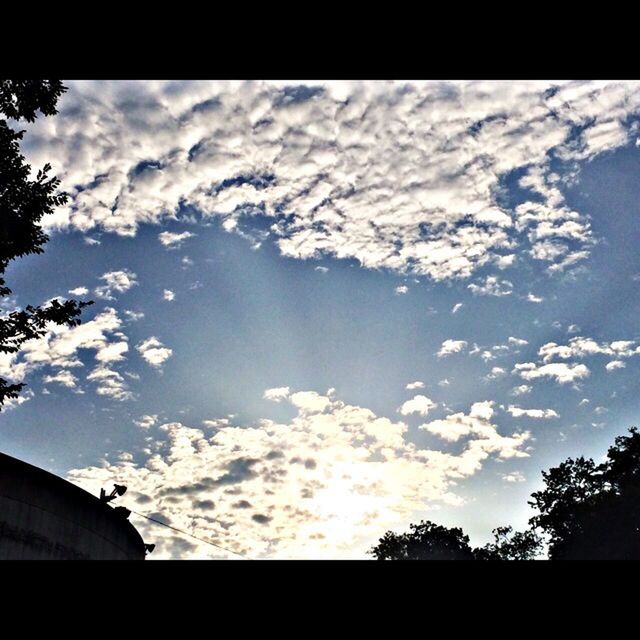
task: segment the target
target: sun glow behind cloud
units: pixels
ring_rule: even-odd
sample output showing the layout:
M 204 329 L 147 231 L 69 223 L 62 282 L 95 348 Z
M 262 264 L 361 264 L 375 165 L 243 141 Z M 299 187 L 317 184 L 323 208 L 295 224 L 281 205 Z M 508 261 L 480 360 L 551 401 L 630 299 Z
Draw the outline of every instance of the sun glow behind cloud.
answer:
M 297 415 L 287 424 L 264 419 L 256 426 L 220 425 L 211 433 L 173 422 L 154 427 L 155 417 L 144 416 L 140 423 L 151 433 L 142 464 L 134 463 L 130 452 L 122 452 L 119 460 L 99 467 L 71 470 L 67 477 L 93 493 L 113 478 L 129 486 L 128 502 L 137 512 L 161 514 L 166 523 L 187 531 L 194 531 L 233 551 L 253 557 L 362 557 L 362 549 L 387 527 L 398 526 L 413 513 L 433 508 L 440 504 L 462 504 L 454 485 L 478 473 L 488 458 L 527 457 L 527 432 L 510 438 L 499 435 L 488 404 L 474 404 L 465 431 L 456 431 L 453 440 L 464 439 L 464 446 L 456 452 L 419 448 L 406 440 L 407 424 L 375 415 L 372 411 L 309 390 L 286 394 L 287 401 L 297 409 Z M 183 547 L 182 557 L 212 557 L 211 548 L 184 539 L 167 530 L 148 530 L 148 524 L 141 523 L 142 531 L 151 535 L 158 546 L 156 557 L 171 557 L 176 545 Z M 285 395 L 284 390 L 270 390 L 266 393 L 276 402 Z M 448 427 L 443 422 L 434 432 L 449 440 Z

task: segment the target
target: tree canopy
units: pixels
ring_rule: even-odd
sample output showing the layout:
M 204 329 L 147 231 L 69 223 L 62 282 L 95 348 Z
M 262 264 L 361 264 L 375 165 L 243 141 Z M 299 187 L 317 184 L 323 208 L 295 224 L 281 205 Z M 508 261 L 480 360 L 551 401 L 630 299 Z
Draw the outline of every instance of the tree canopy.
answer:
M 512 527 L 499 527 L 493 531 L 494 541 L 482 547 L 473 549 L 469 544 L 469 539 L 460 528 L 447 528 L 429 521 L 421 521 L 419 525 L 410 524 L 410 532 L 399 534 L 389 531 L 380 540 L 369 552 L 378 560 L 526 560 L 533 559 L 539 551 L 542 543 L 537 535 L 531 530 L 524 532 L 514 532 Z
M 567 460 L 542 475 L 546 485 L 543 490 L 533 493 L 530 503 L 539 513 L 531 519 L 531 524 L 542 531 L 549 539 L 549 559 L 640 559 L 640 434 L 636 428 L 631 428 L 628 435 L 617 437 L 604 462 L 597 464 L 591 459 L 580 458 Z
M 479 560 L 531 560 L 536 558 L 540 553 L 543 545 L 542 541 L 535 531 L 530 529 L 523 532 L 514 531 L 510 525 L 503 527 L 499 527 L 493 530 L 494 541 L 482 547 L 474 549 L 474 559 Z
M 410 533 L 396 534 L 388 530 L 380 540 L 379 544 L 371 549 L 370 553 L 378 560 L 473 560 L 473 554 L 469 544 L 469 539 L 460 528 L 449 528 L 438 525 L 430 521 L 422 521 L 418 524 L 410 524 Z
M 20 152 L 19 143 L 25 132 L 10 127 L 6 118 L 18 121 L 34 122 L 39 112 L 46 116 L 55 115 L 58 99 L 66 89 L 59 80 L 0 80 L 0 115 L 4 115 L 0 122 L 0 297 L 9 296 L 13 291 L 6 285 L 4 274 L 10 262 L 19 257 L 41 253 L 48 237 L 40 225 L 42 217 L 53 212 L 54 208 L 67 202 L 68 195 L 59 191 L 59 179 L 49 176 L 52 167 L 47 163 L 31 180 L 31 169 Z M 82 309 L 92 301 L 59 300 L 53 299 L 45 307 L 28 305 L 22 310 L 14 311 L 0 317 L 0 353 L 17 353 L 25 341 L 45 335 L 49 323 L 77 326 Z M 0 408 L 8 398 L 16 398 L 25 385 L 0 378 Z
M 399 534 L 388 531 L 369 552 L 376 558 L 398 560 L 416 559 L 531 560 L 539 557 L 546 542 L 548 558 L 552 560 L 589 560 L 640 559 L 640 432 L 632 427 L 628 434 L 616 438 L 613 446 L 609 448 L 605 461 L 599 464 L 583 457 L 567 459 L 558 466 L 542 473 L 545 488 L 532 494 L 529 504 L 538 511 L 529 521 L 530 528 L 523 532 L 514 532 L 512 527 L 499 527 L 493 531 L 494 541 L 482 547 L 471 549 L 469 539 L 460 528 L 446 528 L 429 521 L 410 525 L 410 532 Z

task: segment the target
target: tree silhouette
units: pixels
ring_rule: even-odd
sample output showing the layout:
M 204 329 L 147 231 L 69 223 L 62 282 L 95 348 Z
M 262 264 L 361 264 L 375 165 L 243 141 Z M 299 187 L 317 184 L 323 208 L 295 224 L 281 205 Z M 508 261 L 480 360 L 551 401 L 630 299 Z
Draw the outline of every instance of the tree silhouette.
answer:
M 640 434 L 636 428 L 631 428 L 628 435 L 616 437 L 614 446 L 608 450 L 607 459 L 597 466 L 591 458 L 568 459 L 557 467 L 542 473 L 546 486 L 544 490 L 534 493 L 530 504 L 540 512 L 529 521 L 549 537 L 549 559 L 640 559 Z
M 558 466 L 542 473 L 546 488 L 532 494 L 530 504 L 539 512 L 529 521 L 531 528 L 523 532 L 514 532 L 511 526 L 493 529 L 494 541 L 480 548 L 470 549 L 468 538 L 460 528 L 446 528 L 429 521 L 410 525 L 411 532 L 399 534 L 388 531 L 369 552 L 377 559 L 407 560 L 417 559 L 531 560 L 540 556 L 543 546 L 543 535 L 548 545 L 548 558 L 552 560 L 640 560 L 640 432 L 634 427 L 625 435 L 616 438 L 603 463 L 599 464 L 583 457 L 566 460 Z
M 536 558 L 541 551 L 543 545 L 542 541 L 535 531 L 531 529 L 521 532 L 514 532 L 511 526 L 499 527 L 493 530 L 494 542 L 488 544 L 482 547 L 473 550 L 475 560 L 532 560 Z
M 460 528 L 449 528 L 438 525 L 430 521 L 422 521 L 419 525 L 411 524 L 409 533 L 397 534 L 388 530 L 375 547 L 368 552 L 379 560 L 530 560 L 535 558 L 541 550 L 542 542 L 534 531 L 514 532 L 511 526 L 493 529 L 494 541 L 480 548 L 472 549 L 469 544 L 469 539 Z
M 0 297 L 9 296 L 12 292 L 6 284 L 3 276 L 10 261 L 26 255 L 43 253 L 43 246 L 49 238 L 39 224 L 44 215 L 52 213 L 54 207 L 64 204 L 68 195 L 58 192 L 59 179 L 47 176 L 51 168 L 48 163 L 37 172 L 34 180 L 30 179 L 31 167 L 20 152 L 19 143 L 25 133 L 11 128 L 5 118 L 0 121 Z M 48 323 L 78 325 L 82 308 L 93 303 L 89 301 L 81 302 L 73 300 L 53 300 L 43 307 L 29 305 L 23 310 L 15 311 L 0 317 L 0 353 L 16 353 L 25 341 L 45 335 Z M 0 80 L 0 114 L 16 121 L 23 119 L 30 123 L 36 120 L 38 110 L 45 116 L 57 113 L 56 105 L 59 98 L 66 89 L 59 80 Z M 0 377 L 0 408 L 7 398 L 17 398 L 25 383 L 12 384 Z
M 438 525 L 430 521 L 422 521 L 418 524 L 410 524 L 411 532 L 399 534 L 387 530 L 384 536 L 369 552 L 378 560 L 470 560 L 474 559 L 473 553 L 469 545 L 469 539 L 460 528 L 449 528 Z

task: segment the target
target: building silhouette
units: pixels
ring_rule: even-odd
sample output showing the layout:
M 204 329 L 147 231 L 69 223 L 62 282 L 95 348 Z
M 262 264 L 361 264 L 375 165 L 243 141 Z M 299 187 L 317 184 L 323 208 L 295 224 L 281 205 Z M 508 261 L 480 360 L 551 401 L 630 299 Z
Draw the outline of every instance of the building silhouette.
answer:
M 51 473 L 0 452 L 0 560 L 15 559 L 37 560 L 41 559 L 122 560 L 143 560 L 145 556 L 145 545 L 139 533 L 128 520 L 129 511 L 122 507 L 111 508 L 107 499 L 102 499 Z

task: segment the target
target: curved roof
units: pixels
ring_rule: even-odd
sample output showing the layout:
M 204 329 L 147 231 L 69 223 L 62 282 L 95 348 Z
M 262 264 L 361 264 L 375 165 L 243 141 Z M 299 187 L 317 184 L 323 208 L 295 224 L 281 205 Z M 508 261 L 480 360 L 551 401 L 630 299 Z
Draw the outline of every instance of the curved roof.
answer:
M 0 500 L 3 504 L 0 514 L 0 548 L 5 540 L 11 539 L 14 546 L 18 543 L 35 546 L 44 544 L 49 550 L 55 549 L 60 557 L 144 559 L 144 542 L 136 529 L 120 512 L 90 493 L 56 475 L 0 452 Z

